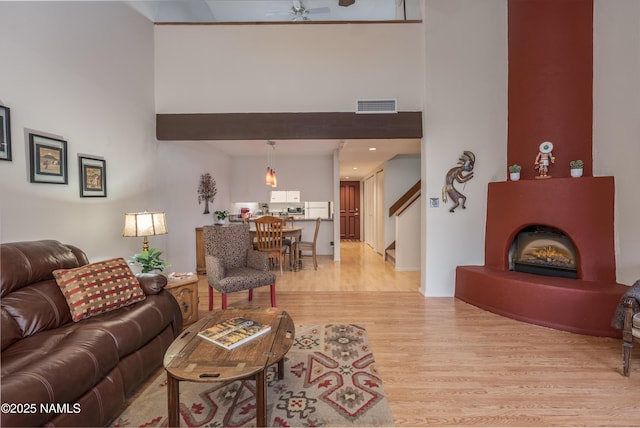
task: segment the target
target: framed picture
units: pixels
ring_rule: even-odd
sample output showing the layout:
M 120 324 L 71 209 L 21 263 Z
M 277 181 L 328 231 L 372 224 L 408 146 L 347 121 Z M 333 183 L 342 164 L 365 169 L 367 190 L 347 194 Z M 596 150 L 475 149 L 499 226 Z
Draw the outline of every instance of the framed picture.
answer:
M 10 109 L 6 107 L 0 105 L 0 160 L 12 161 L 11 148 L 11 138 L 10 115 Z
M 80 193 L 80 197 L 107 197 L 106 176 L 106 161 L 103 159 L 90 157 L 79 155 Z
M 63 140 L 31 133 L 29 133 L 30 174 L 30 182 L 37 183 L 68 184 L 67 163 L 67 142 Z

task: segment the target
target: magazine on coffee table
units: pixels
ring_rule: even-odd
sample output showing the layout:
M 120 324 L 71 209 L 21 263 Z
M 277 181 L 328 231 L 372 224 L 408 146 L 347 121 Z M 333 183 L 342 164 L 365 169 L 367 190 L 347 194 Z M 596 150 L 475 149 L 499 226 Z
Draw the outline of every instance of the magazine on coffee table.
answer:
M 199 336 L 216 344 L 228 350 L 230 350 L 259 336 L 271 330 L 270 325 L 264 325 L 258 322 L 248 319 L 240 317 L 236 317 L 221 322 L 198 333 Z

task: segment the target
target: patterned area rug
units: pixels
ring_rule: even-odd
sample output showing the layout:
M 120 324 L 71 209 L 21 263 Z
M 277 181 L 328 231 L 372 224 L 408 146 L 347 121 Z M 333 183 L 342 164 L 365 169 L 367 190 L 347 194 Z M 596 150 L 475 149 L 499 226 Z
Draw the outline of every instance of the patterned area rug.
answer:
M 370 347 L 365 329 L 359 325 L 334 324 L 322 326 L 296 326 L 296 340 L 285 358 L 285 375 L 283 380 L 277 380 L 275 365 L 268 370 L 267 406 L 269 426 L 275 427 L 370 426 L 393 426 L 393 420 Z M 237 381 L 229 384 L 180 382 L 180 400 L 181 426 L 200 427 L 228 427 L 255 426 L 255 381 Z M 117 427 L 167 427 L 167 400 L 166 375 L 163 373 L 129 405 L 112 426 Z

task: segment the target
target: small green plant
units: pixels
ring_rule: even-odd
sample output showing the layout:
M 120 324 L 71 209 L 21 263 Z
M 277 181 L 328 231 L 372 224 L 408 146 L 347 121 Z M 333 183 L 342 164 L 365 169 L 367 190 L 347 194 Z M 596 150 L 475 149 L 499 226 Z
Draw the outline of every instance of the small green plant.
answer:
M 574 160 L 570 161 L 570 168 L 573 169 L 579 169 L 583 168 L 583 161 L 581 160 Z
M 163 269 L 171 265 L 167 262 L 161 259 L 162 252 L 158 251 L 157 249 L 152 247 L 148 250 L 143 250 L 143 251 L 132 256 L 132 257 L 128 262 L 131 264 L 136 264 L 142 267 L 142 273 L 147 273 L 155 271 L 153 270 L 163 271 Z
M 230 213 L 226 210 L 222 211 L 215 211 L 214 213 L 219 221 L 225 220 L 229 214 Z
M 509 172 L 512 173 L 519 173 L 521 170 L 521 166 L 517 164 L 516 164 L 509 166 Z

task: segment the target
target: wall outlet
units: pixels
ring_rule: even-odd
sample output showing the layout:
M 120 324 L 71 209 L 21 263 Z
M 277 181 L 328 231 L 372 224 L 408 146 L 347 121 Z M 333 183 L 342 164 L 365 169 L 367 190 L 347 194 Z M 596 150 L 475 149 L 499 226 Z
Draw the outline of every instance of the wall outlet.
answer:
M 439 198 L 429 198 L 429 207 L 432 208 L 438 208 L 439 206 Z

